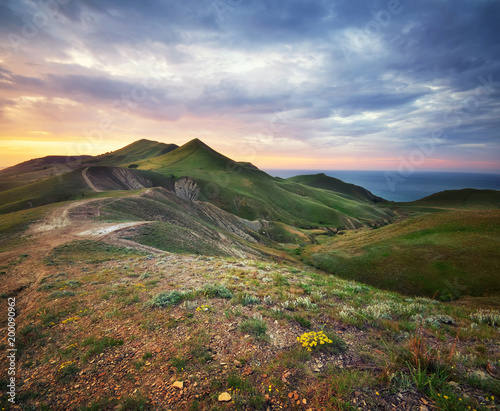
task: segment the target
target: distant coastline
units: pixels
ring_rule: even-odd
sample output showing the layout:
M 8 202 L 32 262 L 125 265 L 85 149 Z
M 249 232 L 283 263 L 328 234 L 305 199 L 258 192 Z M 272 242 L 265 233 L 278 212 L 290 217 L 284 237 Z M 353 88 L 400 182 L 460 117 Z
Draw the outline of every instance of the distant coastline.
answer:
M 414 201 L 435 193 L 446 190 L 453 190 L 467 188 L 500 190 L 500 174 L 486 173 L 454 172 L 430 172 L 426 171 L 416 172 L 406 177 L 402 176 L 393 182 L 387 178 L 387 172 L 383 171 L 349 170 L 305 170 L 283 169 L 263 169 L 269 174 L 276 177 L 286 178 L 298 175 L 324 173 L 331 177 L 337 178 L 343 181 L 364 187 L 376 195 L 390 201 L 403 202 Z

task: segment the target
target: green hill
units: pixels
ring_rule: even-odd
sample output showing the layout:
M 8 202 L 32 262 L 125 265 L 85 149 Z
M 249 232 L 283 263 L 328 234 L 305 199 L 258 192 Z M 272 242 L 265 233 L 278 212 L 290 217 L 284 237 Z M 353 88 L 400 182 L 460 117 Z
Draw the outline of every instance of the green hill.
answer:
M 64 174 L 82 167 L 86 165 L 117 166 L 130 166 L 135 167 L 134 162 L 140 160 L 162 155 L 179 147 L 174 144 L 168 144 L 142 139 L 118 150 L 98 156 L 49 156 L 33 159 L 2 170 L 0 172 L 0 192 L 20 187 L 32 183 L 36 183 L 48 178 Z
M 178 148 L 178 146 L 174 144 L 167 144 L 145 139 L 141 139 L 118 150 L 100 155 L 92 158 L 88 158 L 83 162 L 87 164 L 106 165 L 111 165 L 115 166 L 124 165 L 130 165 L 141 160 L 157 157 L 174 150 Z
M 500 208 L 500 191 L 496 190 L 482 190 L 467 188 L 468 189 L 454 190 L 448 190 L 436 193 L 419 200 L 411 203 L 406 203 L 409 205 L 439 206 L 474 208 Z
M 252 220 L 260 218 L 304 227 L 322 225 L 356 227 L 368 222 L 391 218 L 391 212 L 374 206 L 365 198 L 360 202 L 359 192 L 353 197 L 351 186 L 347 191 L 340 184 L 337 192 L 307 186 L 293 181 L 272 177 L 251 165 L 238 163 L 218 153 L 196 138 L 173 151 L 161 156 L 139 162 L 139 168 L 156 171 L 176 178 L 187 176 L 196 180 L 200 186 L 200 199 L 210 202 L 229 212 L 244 218 Z
M 321 245 L 307 247 L 302 254 L 310 264 L 345 278 L 353 279 L 383 288 L 414 295 L 432 296 L 436 293 L 447 296 L 470 295 L 479 296 L 500 294 L 500 283 L 497 270 L 500 266 L 500 210 L 471 210 L 469 211 L 446 211 L 417 217 L 375 230 L 352 233 L 332 239 Z
M 79 169 L 70 172 L 12 189 L 0 192 L 0 214 L 8 213 L 38 206 L 54 203 L 104 195 L 91 189 L 82 175 L 83 169 Z M 134 170 L 115 167 L 93 166 L 88 168 L 92 180 L 106 191 L 129 190 L 135 190 L 147 187 L 161 187 L 172 189 L 172 182 L 165 175 L 143 170 Z
M 57 170 L 65 168 L 68 172 L 70 169 L 80 167 L 83 160 L 91 158 L 91 156 L 46 156 L 46 157 L 29 160 L 7 168 L 0 170 L 0 178 L 12 177 L 13 176 L 20 178 L 21 175 L 26 174 L 38 173 L 37 178 L 47 172 L 57 173 Z
M 382 198 L 376 196 L 366 189 L 362 187 L 353 184 L 347 183 L 341 180 L 331 177 L 330 177 L 323 173 L 311 175 L 300 175 L 286 179 L 289 181 L 327 190 L 337 193 L 342 193 L 352 198 L 356 198 L 362 201 L 367 201 L 373 203 L 377 203 L 387 201 Z
M 68 173 L 53 177 L 47 178 L 41 181 L 24 185 L 20 187 L 0 192 L 0 214 L 8 213 L 25 209 L 58 202 L 72 200 L 84 197 L 87 195 L 92 194 L 92 190 L 86 184 L 81 174 L 81 170 L 75 170 Z

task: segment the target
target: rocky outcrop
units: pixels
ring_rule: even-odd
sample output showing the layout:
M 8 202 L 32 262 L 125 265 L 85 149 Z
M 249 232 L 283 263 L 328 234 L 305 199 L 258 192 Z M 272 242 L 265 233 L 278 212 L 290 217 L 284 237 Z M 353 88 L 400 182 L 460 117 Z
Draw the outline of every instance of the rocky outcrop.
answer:
M 195 181 L 187 177 L 183 177 L 175 182 L 175 194 L 179 197 L 191 201 L 196 201 L 198 198 L 200 190 L 199 187 Z

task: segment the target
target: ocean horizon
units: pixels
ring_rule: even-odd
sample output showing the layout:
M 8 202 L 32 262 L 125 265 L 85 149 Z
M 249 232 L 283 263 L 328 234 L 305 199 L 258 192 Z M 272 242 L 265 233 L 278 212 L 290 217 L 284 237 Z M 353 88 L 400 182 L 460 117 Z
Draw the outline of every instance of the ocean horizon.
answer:
M 401 202 L 415 201 L 444 190 L 455 190 L 468 188 L 500 190 L 500 174 L 486 173 L 456 172 L 441 172 L 419 171 L 404 175 L 394 171 L 340 170 L 307 170 L 285 169 L 264 169 L 265 172 L 275 177 L 287 178 L 299 175 L 323 173 L 327 175 L 355 185 L 361 186 L 378 196 L 390 201 Z

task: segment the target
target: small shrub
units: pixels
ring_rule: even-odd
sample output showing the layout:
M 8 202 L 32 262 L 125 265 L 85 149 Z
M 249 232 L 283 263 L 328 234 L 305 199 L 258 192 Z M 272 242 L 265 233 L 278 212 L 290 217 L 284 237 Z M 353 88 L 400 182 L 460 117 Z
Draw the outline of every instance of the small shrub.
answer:
M 187 362 L 185 358 L 179 357 L 173 357 L 170 359 L 170 363 L 175 369 L 176 367 L 177 372 L 179 372 L 183 371 L 186 366 Z
M 279 287 L 280 286 L 288 286 L 289 284 L 288 280 L 280 273 L 274 273 L 273 276 L 274 284 Z
M 74 377 L 79 371 L 79 369 L 74 362 L 75 361 L 71 361 L 64 363 L 59 367 L 56 378 L 60 381 L 69 381 L 74 378 Z
M 98 340 L 94 337 L 90 337 L 84 340 L 82 344 L 84 346 L 90 346 L 90 350 L 86 353 L 86 358 L 90 357 L 90 356 L 99 354 L 109 348 L 117 346 L 123 345 L 123 340 L 117 340 L 111 337 L 106 336 Z
M 356 294 L 365 293 L 369 291 L 370 291 L 370 287 L 362 284 L 347 284 L 344 288 L 345 291 L 351 294 Z
M 233 297 L 232 293 L 229 289 L 222 285 L 216 284 L 208 284 L 204 287 L 203 291 L 206 296 L 210 298 L 224 298 L 229 299 Z
M 248 333 L 256 337 L 256 338 L 265 339 L 267 329 L 267 325 L 264 321 L 260 319 L 253 318 L 243 321 L 239 326 L 240 331 Z
M 260 300 L 258 297 L 251 295 L 245 295 L 243 299 L 242 300 L 242 305 L 245 306 L 253 304 L 260 304 Z
M 273 304 L 273 300 L 271 296 L 270 295 L 266 295 L 263 299 L 263 303 L 267 305 L 271 305 Z
M 175 305 L 180 303 L 182 299 L 181 294 L 177 291 L 172 291 L 168 292 L 161 292 L 154 297 L 150 301 L 150 305 L 153 307 L 157 307 L 159 308 L 171 305 Z
M 486 310 L 482 309 L 470 315 L 471 320 L 477 323 L 482 324 L 487 324 L 494 327 L 500 326 L 500 312 L 496 310 Z
M 64 291 L 58 290 L 53 292 L 49 295 L 50 300 L 51 299 L 55 299 L 67 297 L 71 297 L 77 295 L 73 292 L 68 290 L 62 290 Z
M 306 328 L 310 328 L 311 324 L 311 322 L 306 318 L 305 318 L 298 314 L 297 314 L 293 316 L 294 320 L 303 327 Z

